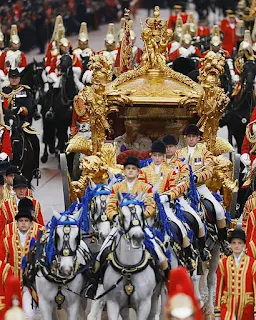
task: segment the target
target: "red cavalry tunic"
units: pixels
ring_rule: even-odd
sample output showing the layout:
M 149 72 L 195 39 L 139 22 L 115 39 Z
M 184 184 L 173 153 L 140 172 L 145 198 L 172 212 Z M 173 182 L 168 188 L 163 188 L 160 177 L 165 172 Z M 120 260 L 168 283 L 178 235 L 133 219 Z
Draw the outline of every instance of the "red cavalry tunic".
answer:
M 12 147 L 11 142 L 10 131 L 4 126 L 0 125 L 0 153 L 3 152 L 7 154 L 10 159 L 12 156 Z
M 238 40 L 236 34 L 236 26 L 237 22 L 231 23 L 229 18 L 224 18 L 221 23 L 221 24 L 220 28 L 223 34 L 223 36 L 222 47 L 229 52 L 230 55 L 233 56 L 233 48 L 236 48 L 237 40 Z
M 237 320 L 245 320 L 254 319 L 256 296 L 256 261 L 252 258 L 245 254 L 241 258 L 241 260 L 237 268 L 233 255 L 220 260 L 217 271 L 217 278 L 216 301 L 215 316 L 220 317 L 221 320 L 233 320 L 234 318 Z
M 202 37 L 209 36 L 211 34 L 211 30 L 210 27 L 206 26 L 199 26 L 197 29 L 197 36 Z
M 178 15 L 173 13 L 169 17 L 168 24 L 167 28 L 170 29 L 174 30 L 175 28 L 176 22 L 179 15 L 182 18 L 183 24 L 185 24 L 186 23 L 188 18 L 188 14 L 184 12 L 182 12 Z
M 254 145 L 251 145 L 248 139 L 247 135 L 245 135 L 244 138 L 243 143 L 241 149 L 241 154 L 245 154 L 246 153 L 250 155 L 251 164 L 256 158 L 256 152 L 250 153 L 250 151 Z M 250 132 L 253 133 L 253 123 L 251 123 L 256 121 L 256 108 L 254 108 L 252 114 L 251 113 L 250 123 L 248 124 Z
M 56 69 L 57 71 L 58 62 L 61 56 L 59 55 L 60 56 L 56 56 L 52 57 L 50 67 L 49 74 L 53 72 L 57 74 L 57 73 Z M 72 62 L 73 60 L 72 66 L 75 67 L 79 67 L 81 70 L 82 72 L 83 69 L 81 61 L 78 59 L 76 55 L 72 55 Z
M 15 221 L 15 216 L 18 212 L 18 208 L 15 197 L 12 198 L 5 201 L 4 202 L 0 208 L 0 234 L 2 233 L 6 225 L 14 221 Z M 41 225 L 44 225 L 44 222 L 42 214 L 41 209 L 40 203 L 36 200 L 31 198 L 32 201 L 34 205 L 35 211 L 35 221 Z
M 202 57 L 202 54 L 198 48 L 191 45 L 188 49 L 181 47 L 174 51 L 170 56 L 170 60 L 173 61 L 182 56 L 182 57 L 189 58 L 191 56 L 196 56 L 200 58 Z
M 8 52 L 10 52 L 13 50 L 6 50 L 5 52 L 4 50 L 0 56 L 0 69 L 4 71 L 5 75 L 7 75 L 9 70 L 8 66 L 7 68 L 6 60 L 7 62 L 6 58 L 8 58 Z M 27 60 L 25 54 L 19 50 L 16 51 L 19 51 L 19 54 L 16 55 L 19 56 L 19 65 L 15 66 L 18 68 L 25 68 L 27 65 Z

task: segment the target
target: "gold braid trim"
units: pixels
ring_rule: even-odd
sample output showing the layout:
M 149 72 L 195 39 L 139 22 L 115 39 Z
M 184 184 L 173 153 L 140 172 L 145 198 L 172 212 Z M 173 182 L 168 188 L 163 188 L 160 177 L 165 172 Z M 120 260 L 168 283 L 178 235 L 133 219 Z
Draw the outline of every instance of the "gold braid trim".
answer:
M 246 136 L 247 138 L 250 143 L 251 144 L 253 145 L 252 150 L 251 148 L 250 153 L 252 153 L 256 151 L 256 133 L 254 134 L 253 135 L 250 131 L 250 129 L 249 125 L 247 125 L 246 130 Z
M 19 87 L 8 94 L 4 93 L 5 92 L 0 92 L 0 95 L 4 97 L 4 98 L 8 100 L 8 104 L 10 104 L 14 96 L 19 93 L 24 89 L 27 88 L 25 89 L 30 89 L 30 87 L 26 85 L 23 85 Z

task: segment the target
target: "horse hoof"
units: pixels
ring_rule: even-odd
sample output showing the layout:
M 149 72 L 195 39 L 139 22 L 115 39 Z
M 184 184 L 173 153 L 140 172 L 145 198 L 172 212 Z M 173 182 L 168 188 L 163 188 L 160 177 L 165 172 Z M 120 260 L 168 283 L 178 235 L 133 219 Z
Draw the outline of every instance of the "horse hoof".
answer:
M 44 163 L 46 163 L 48 160 L 48 156 L 47 155 L 43 155 L 41 158 L 41 162 Z

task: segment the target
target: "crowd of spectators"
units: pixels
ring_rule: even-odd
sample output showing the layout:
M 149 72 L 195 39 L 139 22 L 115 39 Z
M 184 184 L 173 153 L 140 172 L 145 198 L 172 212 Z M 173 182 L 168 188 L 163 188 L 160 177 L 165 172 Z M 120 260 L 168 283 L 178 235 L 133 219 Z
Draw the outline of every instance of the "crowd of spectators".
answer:
M 89 29 L 97 29 L 101 23 L 106 23 L 113 22 L 120 19 L 123 14 L 124 8 L 130 7 L 131 13 L 135 16 L 135 12 L 138 7 L 144 7 L 148 10 L 149 15 L 155 5 L 162 7 L 167 7 L 172 8 L 173 5 L 178 3 L 183 5 L 185 10 L 188 0 L 0 0 L 0 22 L 2 30 L 5 36 L 5 43 L 8 47 L 10 28 L 12 24 L 17 24 L 19 34 L 21 41 L 21 50 L 26 51 L 37 46 L 42 54 L 45 50 L 45 45 L 49 38 L 51 37 L 55 19 L 58 14 L 62 15 L 67 35 L 78 33 L 81 22 L 86 21 Z M 193 0 L 198 8 L 202 8 L 206 4 L 208 7 L 210 3 L 219 1 L 236 3 L 238 0 Z

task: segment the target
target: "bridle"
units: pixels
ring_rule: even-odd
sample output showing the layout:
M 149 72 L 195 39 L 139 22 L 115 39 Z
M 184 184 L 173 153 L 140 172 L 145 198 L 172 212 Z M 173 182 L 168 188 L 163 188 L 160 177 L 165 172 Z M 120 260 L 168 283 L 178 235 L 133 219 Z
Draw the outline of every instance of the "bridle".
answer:
M 62 256 L 66 257 L 71 256 L 76 256 L 76 252 L 80 243 L 81 238 L 80 229 L 76 220 L 67 220 L 65 221 L 59 221 L 56 227 L 55 232 L 55 240 L 56 256 Z M 75 250 L 72 250 L 70 246 L 70 238 L 71 228 L 74 227 L 78 227 L 79 229 L 79 234 L 77 237 L 76 246 Z M 56 231 L 56 230 L 59 226 L 63 226 L 63 234 L 64 232 L 63 239 L 63 244 L 61 249 L 60 250 L 56 249 L 59 247 L 57 245 L 58 235 Z
M 130 199 L 124 198 L 119 205 L 119 223 L 125 235 L 128 235 L 129 232 L 132 228 L 140 226 L 143 230 L 145 226 L 145 222 L 144 215 L 143 213 L 141 217 L 142 219 L 142 223 L 136 211 L 136 205 L 140 206 L 143 210 L 144 211 L 145 206 L 144 202 L 136 200 L 137 199 Z M 129 209 L 130 213 L 130 221 L 128 229 L 125 228 L 123 214 L 121 209 L 122 207 L 126 207 Z
M 101 222 L 105 222 L 109 219 L 108 218 L 106 214 L 107 202 L 108 197 L 110 194 L 110 190 L 107 186 L 103 184 L 99 184 L 92 192 L 91 196 L 90 207 L 90 211 L 91 221 L 94 228 L 95 229 L 97 229 L 97 224 Z M 95 216 L 97 212 L 97 205 L 96 198 L 99 197 L 100 201 L 100 213 L 96 218 Z

